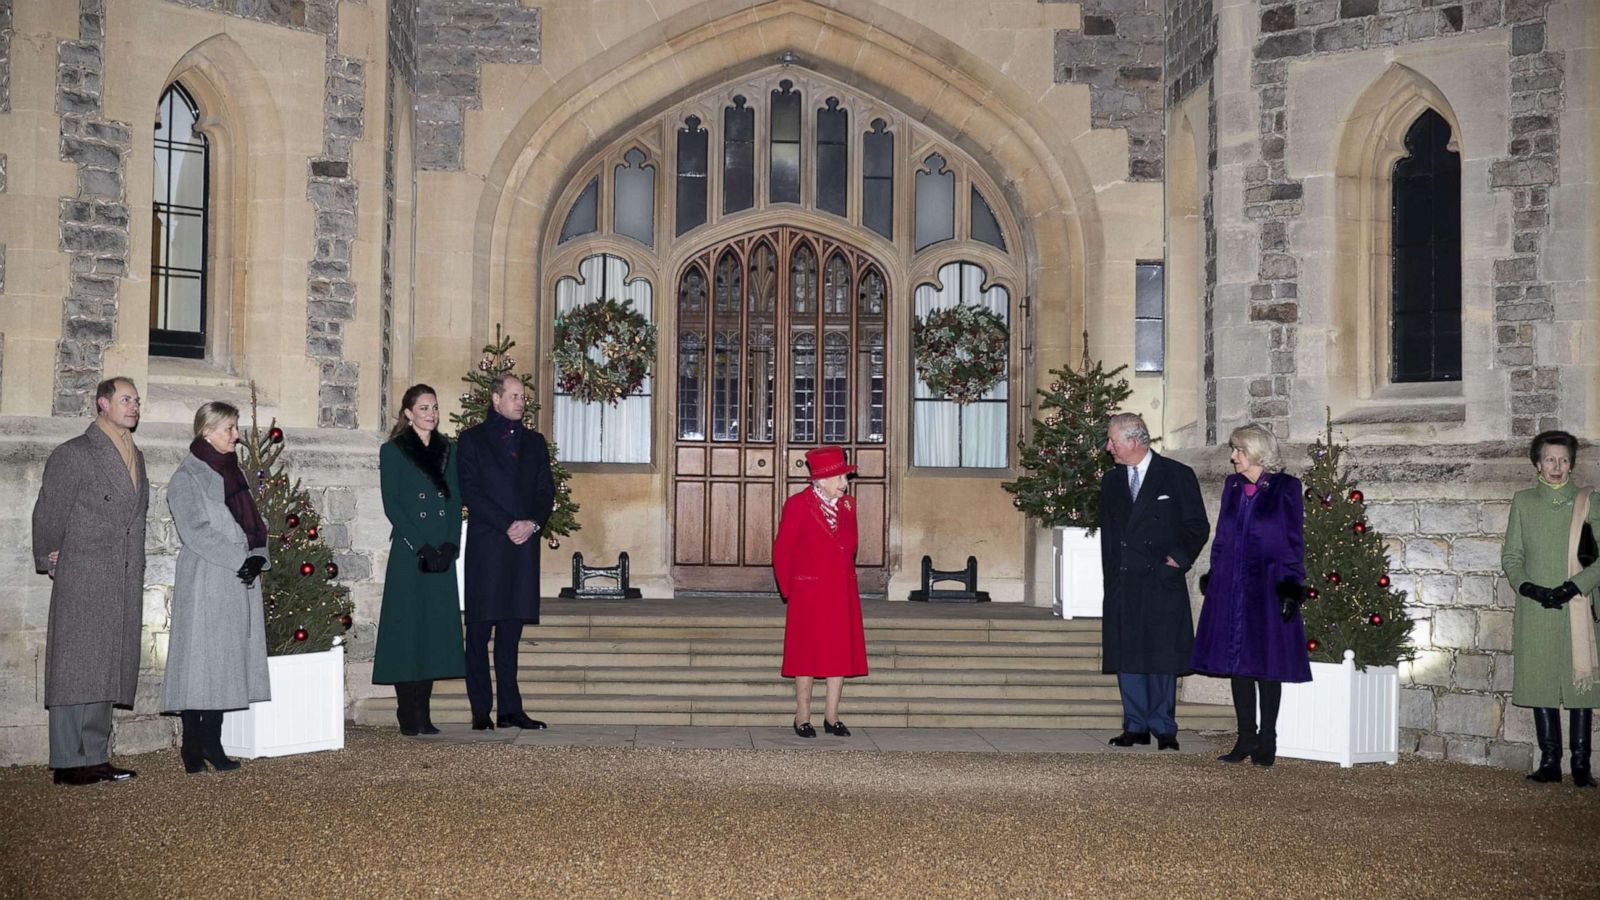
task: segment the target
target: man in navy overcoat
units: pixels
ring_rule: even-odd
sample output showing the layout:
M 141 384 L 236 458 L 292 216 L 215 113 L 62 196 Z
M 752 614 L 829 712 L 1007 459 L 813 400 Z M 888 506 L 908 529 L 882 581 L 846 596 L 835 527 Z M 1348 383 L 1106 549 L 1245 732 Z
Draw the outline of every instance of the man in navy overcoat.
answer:
M 506 373 L 494 383 L 485 422 L 464 431 L 458 441 L 458 463 L 462 499 L 469 512 L 465 566 L 466 680 L 474 730 L 510 727 L 541 730 L 546 725 L 525 715 L 517 683 L 518 655 L 523 625 L 540 621 L 540 541 L 538 537 L 554 508 L 555 488 L 544 437 L 521 424 L 527 396 L 519 376 Z M 489 683 L 488 646 L 493 635 L 497 705 Z M 497 717 L 491 724 L 489 713 L 492 704 L 497 706 Z
M 1104 586 L 1102 641 L 1103 671 L 1117 674 L 1124 710 L 1123 732 L 1109 742 L 1120 747 L 1149 743 L 1153 732 L 1160 749 L 1178 749 L 1175 709 L 1177 676 L 1188 672 L 1194 632 L 1186 575 L 1208 541 L 1210 526 L 1195 473 L 1191 468 L 1152 452 L 1147 427 L 1137 414 L 1120 414 L 1110 419 L 1106 448 L 1117 464 L 1104 475 L 1100 492 L 1101 549 Z

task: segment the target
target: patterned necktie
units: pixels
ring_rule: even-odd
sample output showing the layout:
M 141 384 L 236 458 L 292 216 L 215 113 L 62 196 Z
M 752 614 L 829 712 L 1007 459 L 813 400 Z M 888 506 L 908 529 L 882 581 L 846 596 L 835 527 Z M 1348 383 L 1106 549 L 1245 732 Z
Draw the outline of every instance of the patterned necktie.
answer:
M 1141 479 L 1139 470 L 1136 466 L 1131 468 L 1130 491 L 1131 498 L 1136 501 L 1140 489 Z

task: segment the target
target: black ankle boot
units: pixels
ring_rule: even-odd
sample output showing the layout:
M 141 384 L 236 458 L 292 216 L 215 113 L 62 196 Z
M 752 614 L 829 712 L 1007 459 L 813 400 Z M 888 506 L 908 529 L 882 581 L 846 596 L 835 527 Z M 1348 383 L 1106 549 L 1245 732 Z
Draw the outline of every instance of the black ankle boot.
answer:
M 401 735 L 410 737 L 418 735 L 418 725 L 416 717 L 417 694 L 415 682 L 399 682 L 394 685 L 396 696 L 396 715 Z
M 221 741 L 221 734 L 224 712 L 216 710 L 201 712 L 205 729 L 205 739 L 201 748 L 204 757 L 216 771 L 231 771 L 240 768 L 240 762 L 226 757 Z
M 418 733 L 424 735 L 435 735 L 441 732 L 431 721 L 431 696 L 433 689 L 433 682 L 429 680 L 418 683 L 417 698 L 415 706 L 415 717 Z
M 191 710 L 180 711 L 181 735 L 180 757 L 187 774 L 197 774 L 205 771 L 206 765 L 201 751 L 203 734 L 203 727 L 199 712 Z
M 1555 783 L 1561 780 L 1560 764 L 1562 747 L 1559 712 L 1557 708 L 1534 708 L 1533 713 L 1537 744 L 1541 754 L 1538 768 L 1527 776 L 1527 780 L 1538 783 Z
M 1590 766 L 1590 755 L 1592 720 L 1592 709 L 1571 709 L 1569 715 L 1569 737 L 1571 748 L 1570 768 L 1574 786 L 1594 788 L 1597 784 L 1592 777 Z
M 1226 763 L 1239 763 L 1249 758 L 1257 751 L 1259 743 L 1258 737 L 1253 729 L 1248 731 L 1240 730 L 1234 748 L 1227 753 L 1217 757 L 1219 761 Z
M 1263 768 L 1270 768 L 1275 764 L 1276 750 L 1276 734 L 1263 732 L 1257 736 L 1257 747 L 1251 755 L 1251 759 L 1254 765 Z

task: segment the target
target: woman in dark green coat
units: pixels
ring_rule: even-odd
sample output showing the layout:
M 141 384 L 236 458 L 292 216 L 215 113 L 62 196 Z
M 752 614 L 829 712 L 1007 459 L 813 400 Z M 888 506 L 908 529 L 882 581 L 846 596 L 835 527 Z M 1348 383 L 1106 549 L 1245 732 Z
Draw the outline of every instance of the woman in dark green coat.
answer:
M 455 567 L 461 531 L 462 511 L 454 446 L 437 430 L 440 414 L 435 390 L 421 383 L 406 390 L 398 420 L 380 453 L 380 476 L 384 510 L 392 529 L 372 683 L 395 685 L 398 721 L 402 735 L 437 734 L 428 709 L 434 680 L 465 677 L 464 645 Z
M 1600 569 L 1594 558 L 1593 534 L 1600 530 L 1600 498 L 1591 497 L 1591 488 L 1576 486 L 1571 475 L 1578 448 L 1578 439 L 1565 431 L 1546 431 L 1533 438 L 1529 454 L 1538 472 L 1538 484 L 1513 496 L 1501 561 L 1508 580 L 1518 591 L 1514 617 L 1514 658 L 1513 705 L 1532 707 L 1541 762 L 1528 780 L 1550 784 L 1561 780 L 1561 706 L 1570 710 L 1571 773 L 1575 786 L 1594 787 L 1590 766 L 1590 742 L 1593 708 L 1600 706 L 1600 629 L 1591 600 L 1599 599 Z

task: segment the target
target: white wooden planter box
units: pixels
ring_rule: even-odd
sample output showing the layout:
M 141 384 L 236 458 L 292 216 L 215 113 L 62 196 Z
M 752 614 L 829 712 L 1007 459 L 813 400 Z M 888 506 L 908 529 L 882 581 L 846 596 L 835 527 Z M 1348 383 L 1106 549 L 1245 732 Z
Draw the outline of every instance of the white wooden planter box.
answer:
M 1103 616 L 1103 584 L 1099 531 L 1089 536 L 1088 529 L 1072 527 L 1054 527 L 1052 540 L 1054 555 L 1056 589 L 1053 610 L 1057 616 L 1066 619 L 1085 617 L 1098 618 Z
M 222 738 L 224 750 L 231 755 L 247 758 L 267 757 L 344 748 L 344 650 L 341 645 L 322 653 L 268 657 L 272 700 L 250 704 L 250 709 L 227 712 L 224 718 Z
M 1355 668 L 1353 651 L 1346 651 L 1343 664 L 1311 662 L 1312 681 L 1303 684 L 1285 683 L 1277 727 L 1277 756 L 1339 763 L 1344 768 L 1358 763 L 1379 762 L 1394 764 L 1398 762 L 1398 667 L 1368 667 L 1364 672 Z

